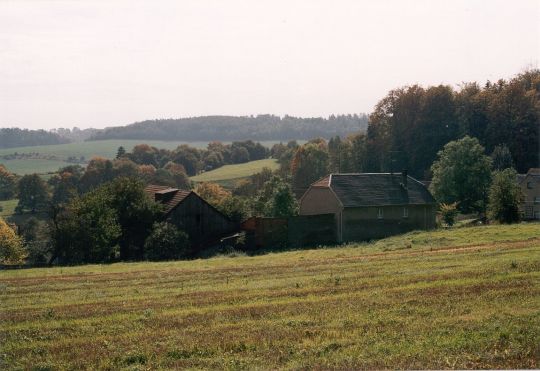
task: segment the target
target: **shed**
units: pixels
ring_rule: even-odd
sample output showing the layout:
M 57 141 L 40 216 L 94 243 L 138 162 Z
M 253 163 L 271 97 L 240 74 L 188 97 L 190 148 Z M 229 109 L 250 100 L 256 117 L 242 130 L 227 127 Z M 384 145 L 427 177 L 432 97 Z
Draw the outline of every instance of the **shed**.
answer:
M 238 225 L 203 199 L 193 191 L 182 190 L 165 186 L 154 185 L 150 185 L 145 188 L 145 192 L 156 202 L 161 203 L 164 207 L 164 218 L 188 234 L 194 247 L 204 247 L 218 242 L 221 238 L 231 234 L 238 230 Z
M 300 215 L 334 214 L 337 227 L 338 241 L 343 242 L 376 239 L 416 229 L 430 229 L 436 226 L 436 202 L 426 187 L 422 183 L 404 173 L 369 173 L 331 174 L 312 184 L 300 200 Z

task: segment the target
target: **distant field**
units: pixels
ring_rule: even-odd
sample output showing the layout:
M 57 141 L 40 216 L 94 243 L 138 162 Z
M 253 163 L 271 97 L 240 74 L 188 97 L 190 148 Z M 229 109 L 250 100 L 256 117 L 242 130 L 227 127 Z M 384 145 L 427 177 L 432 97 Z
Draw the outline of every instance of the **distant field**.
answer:
M 219 183 L 225 186 L 232 186 L 237 181 L 261 171 L 265 166 L 272 170 L 276 170 L 280 167 L 276 159 L 264 159 L 241 164 L 223 166 L 215 170 L 209 171 L 190 178 L 193 182 L 214 182 Z
M 477 227 L 412 233 L 371 244 L 270 254 L 256 257 L 223 257 L 183 262 L 135 263 L 5 271 L 0 273 L 0 366 L 5 369 L 168 369 L 176 368 L 251 369 L 404 369 L 540 368 L 540 223 L 508 226 Z
M 53 155 L 61 159 L 52 161 L 39 159 L 17 160 L 5 160 L 0 157 L 0 163 L 3 163 L 11 171 L 21 175 L 32 173 L 45 173 L 58 170 L 59 168 L 70 164 L 61 160 L 73 156 L 79 158 L 83 156 L 88 160 L 93 157 L 98 156 L 109 158 L 115 158 L 118 147 L 122 146 L 129 152 L 136 144 L 145 143 L 158 148 L 173 149 L 182 144 L 186 144 L 198 148 L 206 148 L 208 142 L 191 142 L 169 141 L 133 140 L 104 140 L 102 141 L 97 141 L 56 145 L 25 147 L 19 147 L 4 149 L 0 149 L 0 156 L 16 153 L 37 153 L 47 155 Z M 264 145 L 270 147 L 279 141 L 260 141 Z
M 2 209 L 0 212 L 0 216 L 4 218 L 6 218 L 14 214 L 14 210 L 18 203 L 18 199 L 11 199 L 13 200 L 1 201 L 0 202 L 0 207 L 1 205 Z

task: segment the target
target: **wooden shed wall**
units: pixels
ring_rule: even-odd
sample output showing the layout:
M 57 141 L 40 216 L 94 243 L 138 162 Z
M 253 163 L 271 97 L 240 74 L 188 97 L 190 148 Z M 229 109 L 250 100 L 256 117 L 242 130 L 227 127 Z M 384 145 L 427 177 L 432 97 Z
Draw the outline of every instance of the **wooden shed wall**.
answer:
M 236 231 L 238 228 L 237 224 L 233 222 L 220 212 L 196 195 L 192 193 L 187 197 L 169 214 L 168 219 L 170 221 L 188 234 L 193 243 L 202 243 L 206 241 L 210 241 Z

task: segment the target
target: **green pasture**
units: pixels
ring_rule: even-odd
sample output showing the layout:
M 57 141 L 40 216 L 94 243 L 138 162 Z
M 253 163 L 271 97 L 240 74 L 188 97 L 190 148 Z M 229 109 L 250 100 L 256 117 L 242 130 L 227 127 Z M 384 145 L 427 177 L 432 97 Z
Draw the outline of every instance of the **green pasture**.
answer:
M 128 263 L 0 271 L 0 368 L 10 369 L 416 369 L 539 368 L 540 361 L 540 223 L 511 226 L 475 227 L 411 233 L 373 243 L 276 253 L 252 257 L 220 257 L 204 260 L 155 263 Z
M 0 156 L 9 155 L 16 153 L 21 154 L 39 153 L 41 155 L 47 155 L 56 156 L 57 160 L 33 159 L 26 159 L 6 160 L 0 157 L 0 163 L 4 164 L 11 172 L 22 175 L 33 173 L 37 173 L 42 174 L 58 170 L 58 168 L 69 165 L 67 161 L 68 157 L 75 157 L 80 158 L 82 155 L 87 161 L 93 157 L 99 156 L 107 158 L 115 158 L 118 147 L 122 146 L 129 152 L 135 145 L 143 143 L 159 148 L 170 149 L 174 149 L 183 143 L 198 148 L 206 148 L 208 142 L 157 141 L 151 140 L 103 140 L 101 141 L 95 141 L 53 145 L 9 148 L 0 149 Z M 261 144 L 270 147 L 279 141 L 261 141 Z
M 239 180 L 259 172 L 265 167 L 275 170 L 279 169 L 279 165 L 275 159 L 264 159 L 262 160 L 253 161 L 241 164 L 227 165 L 211 171 L 206 172 L 190 178 L 193 182 L 212 182 L 219 183 L 227 187 L 231 187 Z

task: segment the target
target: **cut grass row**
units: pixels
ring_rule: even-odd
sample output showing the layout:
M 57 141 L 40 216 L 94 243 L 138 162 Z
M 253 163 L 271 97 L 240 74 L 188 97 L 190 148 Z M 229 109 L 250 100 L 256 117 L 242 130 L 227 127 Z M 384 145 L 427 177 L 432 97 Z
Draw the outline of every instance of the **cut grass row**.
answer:
M 491 226 L 411 233 L 370 244 L 277 253 L 254 257 L 218 258 L 185 262 L 141 263 L 31 269 L 0 272 L 0 355 L 5 368 L 102 368 L 116 369 L 126 367 L 163 368 L 400 368 L 538 368 L 540 354 L 540 223 L 510 226 Z

